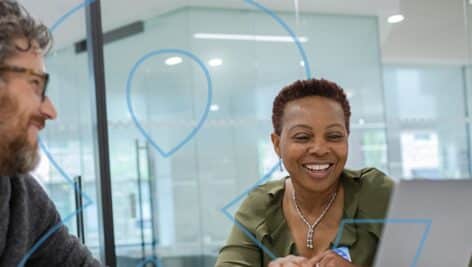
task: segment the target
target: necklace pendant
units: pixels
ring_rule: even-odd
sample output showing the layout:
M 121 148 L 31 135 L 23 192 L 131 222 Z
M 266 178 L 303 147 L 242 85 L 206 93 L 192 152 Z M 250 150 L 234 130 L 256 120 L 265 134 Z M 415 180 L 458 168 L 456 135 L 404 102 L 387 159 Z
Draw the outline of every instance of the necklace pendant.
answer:
M 309 230 L 307 234 L 307 245 L 306 243 L 307 248 L 313 249 L 313 238 L 314 230 L 313 228 L 309 228 Z
M 333 203 L 336 197 L 337 193 L 337 191 L 334 192 L 325 208 L 323 210 L 321 214 L 315 221 L 313 224 L 310 224 L 302 213 L 297 203 L 295 194 L 295 190 L 293 190 L 292 193 L 292 198 L 296 211 L 301 219 L 308 227 L 307 237 L 306 244 L 307 248 L 312 249 L 313 249 L 314 245 L 313 244 L 313 239 L 315 227 L 317 226 L 326 214 Z

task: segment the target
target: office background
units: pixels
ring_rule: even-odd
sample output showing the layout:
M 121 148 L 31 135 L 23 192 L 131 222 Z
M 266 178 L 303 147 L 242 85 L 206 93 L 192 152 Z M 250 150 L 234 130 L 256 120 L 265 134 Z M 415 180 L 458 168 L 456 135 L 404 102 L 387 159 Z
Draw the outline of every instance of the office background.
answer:
M 101 0 L 101 16 L 105 43 L 103 50 L 106 87 L 106 102 L 115 253 L 118 266 L 134 266 L 148 256 L 157 256 L 164 266 L 212 266 L 219 247 L 223 244 L 232 224 L 221 212 L 221 208 L 261 178 L 278 161 L 270 141 L 272 100 L 281 87 L 297 79 L 305 79 L 305 63 L 288 33 L 271 16 L 242 0 L 145 1 Z M 436 179 L 468 179 L 471 175 L 471 129 L 469 113 L 471 109 L 470 26 L 470 2 L 462 0 L 365 0 L 351 1 L 266 0 L 258 2 L 273 10 L 297 34 L 305 50 L 313 77 L 334 80 L 346 90 L 352 107 L 349 168 L 373 166 L 383 170 L 396 180 L 424 177 Z M 90 65 L 90 48 L 85 44 L 87 19 L 84 8 L 68 18 L 54 33 L 56 44 L 47 59 L 47 69 L 53 75 L 48 91 L 59 112 L 58 120 L 50 123 L 42 135 L 42 140 L 53 157 L 71 177 L 82 176 L 82 189 L 95 203 L 83 211 L 84 241 L 99 257 L 103 248 L 100 212 L 102 202 L 97 185 L 100 179 L 95 116 L 95 92 Z M 198 133 L 180 149 L 167 158 L 154 149 L 138 130 L 127 107 L 126 85 L 131 68 L 143 55 L 164 48 L 185 49 L 200 58 L 208 69 L 213 83 L 213 97 L 207 119 Z M 190 58 L 180 54 L 159 54 L 143 62 L 134 75 L 130 99 L 137 117 L 154 141 L 164 150 L 169 150 L 182 141 L 197 124 L 207 104 L 207 82 L 201 68 Z M 34 173 L 49 193 L 63 216 L 77 209 L 74 189 L 44 156 Z M 22 4 L 49 25 L 82 1 L 24 0 Z M 403 14 L 404 21 L 389 24 L 390 15 Z M 74 234 L 78 231 L 75 218 L 66 223 Z M 275 171 L 271 177 L 276 180 L 285 174 Z

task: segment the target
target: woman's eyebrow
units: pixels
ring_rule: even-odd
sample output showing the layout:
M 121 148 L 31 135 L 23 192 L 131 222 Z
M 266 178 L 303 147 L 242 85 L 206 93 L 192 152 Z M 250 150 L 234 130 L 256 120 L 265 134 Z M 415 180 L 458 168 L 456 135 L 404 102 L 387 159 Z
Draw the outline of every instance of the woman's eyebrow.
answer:
M 289 131 L 295 128 L 298 128 L 299 127 L 307 129 L 312 130 L 312 127 L 309 126 L 304 124 L 298 124 L 291 126 L 289 129 Z
M 338 123 L 334 123 L 329 125 L 325 128 L 329 129 L 327 128 L 341 127 L 341 128 L 345 125 Z

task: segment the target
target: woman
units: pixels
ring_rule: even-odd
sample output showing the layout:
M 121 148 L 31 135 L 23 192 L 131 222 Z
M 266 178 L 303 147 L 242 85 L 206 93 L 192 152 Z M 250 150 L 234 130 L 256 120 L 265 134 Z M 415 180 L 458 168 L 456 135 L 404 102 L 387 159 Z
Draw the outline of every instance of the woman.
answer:
M 344 169 L 348 154 L 348 144 L 350 108 L 345 92 L 335 83 L 325 80 L 312 79 L 303 81 L 298 81 L 282 89 L 274 101 L 272 119 L 274 131 L 271 136 L 274 148 L 290 175 L 282 180 L 266 183 L 253 190 L 241 206 L 235 216 L 237 223 L 233 228 L 225 246 L 221 250 L 215 266 L 219 267 L 232 266 L 267 266 L 272 267 L 305 266 L 326 267 L 330 266 L 343 267 L 366 267 L 372 265 L 382 229 L 382 224 L 345 224 L 336 249 L 332 248 L 342 219 L 381 219 L 385 217 L 393 182 L 381 172 L 373 168 L 368 168 L 357 171 Z M 272 261 L 271 254 L 279 258 Z

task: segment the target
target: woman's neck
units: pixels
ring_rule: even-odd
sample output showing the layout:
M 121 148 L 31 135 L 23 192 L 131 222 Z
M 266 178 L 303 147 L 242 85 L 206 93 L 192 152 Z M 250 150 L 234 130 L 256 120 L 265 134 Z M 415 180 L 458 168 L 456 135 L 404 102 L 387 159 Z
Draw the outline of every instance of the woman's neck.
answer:
M 340 181 L 337 182 L 325 190 L 320 192 L 314 192 L 306 189 L 302 186 L 295 184 L 291 178 L 289 181 L 290 186 L 291 194 L 295 193 L 295 198 L 296 204 L 306 216 L 311 217 L 319 215 L 326 206 L 330 201 L 334 193 L 338 191 L 339 187 Z

